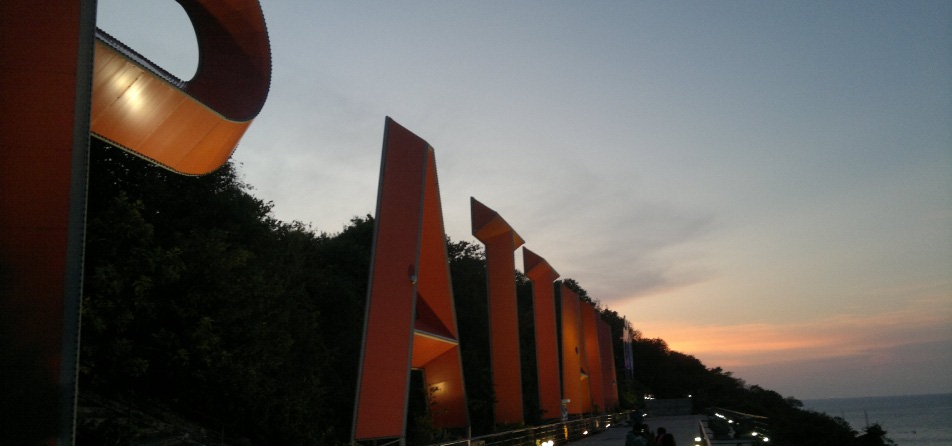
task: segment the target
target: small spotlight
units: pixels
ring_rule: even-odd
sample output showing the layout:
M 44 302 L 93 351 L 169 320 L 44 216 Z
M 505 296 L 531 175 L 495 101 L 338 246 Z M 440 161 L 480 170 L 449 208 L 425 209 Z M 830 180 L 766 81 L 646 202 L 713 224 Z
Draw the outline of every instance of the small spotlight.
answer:
M 588 430 L 584 430 L 582 433 L 583 435 L 587 435 L 589 433 Z
M 611 423 L 607 423 L 605 427 L 608 428 L 611 426 Z
M 702 438 L 701 440 L 701 437 L 695 437 L 694 440 L 696 442 L 701 442 Z

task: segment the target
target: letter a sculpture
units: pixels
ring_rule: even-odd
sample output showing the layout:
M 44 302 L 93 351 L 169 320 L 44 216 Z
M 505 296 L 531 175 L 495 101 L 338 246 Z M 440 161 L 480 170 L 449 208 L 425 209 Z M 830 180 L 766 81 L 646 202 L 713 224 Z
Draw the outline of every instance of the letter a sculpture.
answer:
M 397 437 L 405 439 L 410 369 L 422 369 L 430 399 L 430 413 L 436 428 L 462 428 L 469 424 L 464 388 L 456 319 L 445 239 L 434 152 L 427 142 L 387 118 L 384 137 L 365 325 L 354 417 L 353 440 L 358 441 Z

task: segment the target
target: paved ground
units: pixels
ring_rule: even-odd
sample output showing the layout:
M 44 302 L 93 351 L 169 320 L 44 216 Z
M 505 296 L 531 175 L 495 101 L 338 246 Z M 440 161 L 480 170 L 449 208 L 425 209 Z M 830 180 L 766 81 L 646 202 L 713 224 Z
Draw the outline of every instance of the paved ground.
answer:
M 690 446 L 694 444 L 693 439 L 699 435 L 698 421 L 705 417 L 700 415 L 688 415 L 686 416 L 648 417 L 644 420 L 651 430 L 655 431 L 658 427 L 664 427 L 675 436 L 676 444 L 680 446 Z M 600 433 L 571 443 L 572 446 L 624 446 L 626 433 L 631 429 L 627 426 L 616 427 L 612 427 Z

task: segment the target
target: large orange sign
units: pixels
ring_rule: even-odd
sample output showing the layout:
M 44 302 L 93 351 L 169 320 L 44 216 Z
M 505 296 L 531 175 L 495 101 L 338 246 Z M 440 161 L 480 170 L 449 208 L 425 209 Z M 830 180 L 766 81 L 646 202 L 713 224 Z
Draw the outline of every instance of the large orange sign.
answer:
M 56 438 L 59 444 L 72 444 L 78 350 L 88 142 L 91 129 L 96 135 L 181 173 L 202 174 L 217 168 L 227 159 L 244 129 L 261 108 L 270 84 L 270 52 L 264 23 L 257 0 L 179 0 L 194 24 L 203 61 L 195 78 L 180 85 L 162 76 L 159 70 L 128 52 L 94 42 L 96 6 L 95 0 L 61 2 L 6 0 L 0 2 L 0 211 L 0 311 L 4 346 L 36 353 L 43 376 L 17 377 L 63 390 L 55 401 L 31 401 L 21 407 L 42 407 L 45 412 L 33 418 L 58 418 L 49 414 L 60 412 L 57 424 L 39 427 L 31 423 L 35 442 Z M 9 368 L 19 374 L 30 367 Z
M 388 118 L 386 122 L 375 224 L 370 283 L 354 418 L 353 440 L 367 440 L 380 438 L 405 437 L 410 369 L 423 369 L 425 382 L 432 398 L 430 409 L 435 427 L 466 427 L 469 423 L 465 396 L 456 320 L 445 240 L 434 152 L 427 142 Z
M 558 354 L 559 342 L 557 336 L 554 287 L 553 282 L 559 277 L 559 273 L 550 266 L 547 261 L 523 246 L 523 263 L 526 276 L 532 281 L 537 368 L 540 404 L 540 408 L 544 411 L 543 418 L 550 419 L 559 417 L 561 409 L 561 383 Z
M 490 318 L 490 339 L 494 394 L 495 394 L 494 415 L 496 424 L 514 424 L 523 422 L 523 410 L 520 351 L 519 346 L 518 309 L 515 282 L 515 268 L 513 251 L 523 244 L 523 240 L 498 213 L 487 207 L 475 199 L 471 198 L 472 231 L 474 236 L 486 245 L 487 276 L 487 284 Z
M 178 80 L 105 33 L 98 31 L 95 48 L 91 132 L 98 137 L 180 173 L 194 175 L 209 173 L 226 162 L 242 136 L 265 102 L 270 85 L 270 49 L 264 19 L 257 0 L 223 2 L 211 0 L 180 0 L 195 28 L 201 59 L 196 75 L 188 81 Z

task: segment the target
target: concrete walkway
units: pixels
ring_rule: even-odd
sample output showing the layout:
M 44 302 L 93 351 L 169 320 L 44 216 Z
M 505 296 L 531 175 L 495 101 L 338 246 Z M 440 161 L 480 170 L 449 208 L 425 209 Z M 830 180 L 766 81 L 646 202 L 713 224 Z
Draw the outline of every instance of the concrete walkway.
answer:
M 694 438 L 699 436 L 698 421 L 706 417 L 702 415 L 686 415 L 683 416 L 647 417 L 643 420 L 653 432 L 659 427 L 665 427 L 669 433 L 674 435 L 677 446 L 694 446 Z M 572 442 L 571 446 L 624 446 L 626 434 L 632 429 L 628 426 L 613 426 L 603 432 Z

